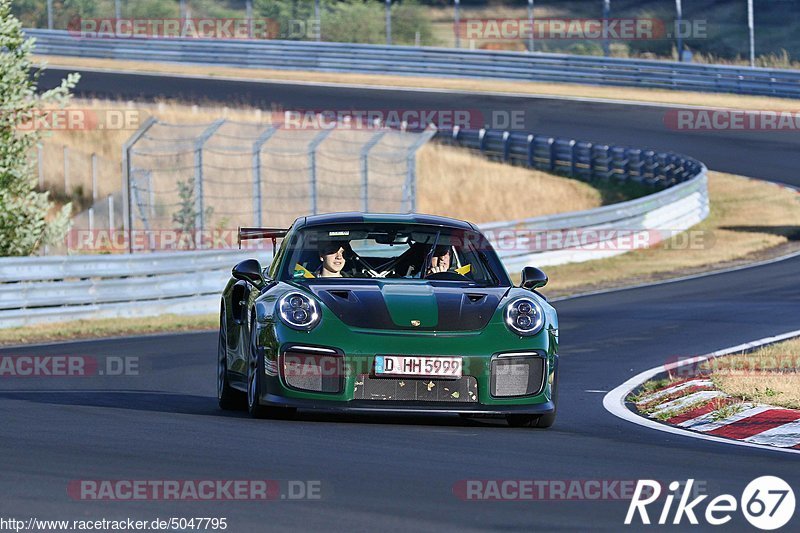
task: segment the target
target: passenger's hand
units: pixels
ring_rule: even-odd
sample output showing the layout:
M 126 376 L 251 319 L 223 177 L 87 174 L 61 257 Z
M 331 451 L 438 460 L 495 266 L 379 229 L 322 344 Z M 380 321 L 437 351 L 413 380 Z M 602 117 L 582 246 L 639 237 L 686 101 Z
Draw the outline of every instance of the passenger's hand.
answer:
M 446 272 L 447 268 L 442 265 L 437 265 L 435 266 L 431 265 L 428 269 L 426 276 L 427 275 L 429 275 L 437 273 Z

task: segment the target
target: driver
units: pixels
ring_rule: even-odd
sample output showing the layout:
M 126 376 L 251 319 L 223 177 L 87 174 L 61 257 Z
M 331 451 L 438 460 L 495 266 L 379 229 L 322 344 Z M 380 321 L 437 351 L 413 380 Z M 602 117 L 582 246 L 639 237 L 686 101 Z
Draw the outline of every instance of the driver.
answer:
M 438 273 L 451 271 L 451 251 L 450 246 L 441 245 L 436 247 L 431 258 L 430 264 L 426 272 L 426 276 Z
M 318 246 L 319 257 L 322 263 L 315 273 L 315 277 L 351 277 L 343 271 L 346 262 L 344 257 L 345 251 L 342 241 L 321 241 Z

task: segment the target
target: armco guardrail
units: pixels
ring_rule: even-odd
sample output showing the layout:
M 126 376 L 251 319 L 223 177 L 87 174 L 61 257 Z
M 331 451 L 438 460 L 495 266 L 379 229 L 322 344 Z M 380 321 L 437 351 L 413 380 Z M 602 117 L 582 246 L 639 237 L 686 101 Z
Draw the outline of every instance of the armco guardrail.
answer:
M 468 131 L 455 128 L 450 131 L 439 131 L 439 139 L 476 150 L 490 157 L 520 165 L 561 174 L 588 182 L 631 182 L 649 186 L 658 192 L 633 200 L 584 211 L 485 224 L 481 228 L 497 250 L 507 268 L 513 271 L 528 265 L 544 266 L 591 260 L 622 254 L 630 250 L 654 245 L 688 229 L 706 218 L 709 212 L 706 167 L 696 160 L 676 154 L 524 133 L 485 129 Z
M 773 69 L 570 55 L 434 48 L 268 40 L 262 41 L 179 39 L 87 38 L 67 31 L 28 29 L 26 35 L 37 38 L 36 53 L 41 54 L 143 61 L 162 61 L 253 68 L 458 77 L 531 81 L 547 81 L 761 95 L 800 98 L 800 70 Z
M 209 313 L 218 308 L 221 291 L 230 276 L 230 269 L 236 262 L 254 256 L 267 261 L 272 255 L 264 251 L 211 250 L 186 252 L 166 252 L 132 255 L 95 255 L 7 258 L 0 258 L 0 327 L 16 327 L 30 324 L 68 320 L 128 316 L 151 316 L 169 313 Z

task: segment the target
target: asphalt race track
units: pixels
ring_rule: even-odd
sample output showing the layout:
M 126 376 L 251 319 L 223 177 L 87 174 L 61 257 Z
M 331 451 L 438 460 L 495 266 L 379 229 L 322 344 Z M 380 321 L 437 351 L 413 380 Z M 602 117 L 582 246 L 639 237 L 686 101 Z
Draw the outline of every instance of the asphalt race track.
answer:
M 698 480 L 712 497 L 726 492 L 738 498 L 748 481 L 763 475 L 778 475 L 795 487 L 800 487 L 800 463 L 795 455 L 715 443 L 653 431 L 618 419 L 602 408 L 603 393 L 643 370 L 683 356 L 698 355 L 751 340 L 798 329 L 800 319 L 799 257 L 762 266 L 679 282 L 559 301 L 555 305 L 560 314 L 562 348 L 559 417 L 551 430 L 513 429 L 498 421 L 464 421 L 457 417 L 349 416 L 301 413 L 296 421 L 253 421 L 243 413 L 225 413 L 216 408 L 215 385 L 216 334 L 208 333 L 157 336 L 5 349 L 0 355 L 59 355 L 139 357 L 140 376 L 0 380 L 0 451 L 5 514 L 18 517 L 88 519 L 111 518 L 227 517 L 230 532 L 306 529 L 346 531 L 591 530 L 621 531 L 627 507 L 626 501 L 461 501 L 452 490 L 460 480 L 515 479 L 560 480 Z M 657 126 L 662 109 L 536 99 L 511 99 L 271 85 L 256 86 L 223 82 L 136 82 L 137 77 L 86 74 L 82 91 L 126 97 L 189 94 L 220 98 L 226 93 L 256 102 L 321 107 L 359 103 L 359 107 L 469 107 L 471 101 L 490 108 L 525 108 L 531 128 L 551 134 L 672 149 L 696 156 L 713 168 L 800 184 L 796 134 L 684 135 Z M 67 493 L 69 481 L 85 479 L 241 479 L 320 480 L 321 500 L 254 502 L 78 501 Z M 738 512 L 725 529 L 752 530 Z M 797 517 L 785 529 L 797 528 Z M 661 506 L 650 512 L 657 520 Z
M 134 99 L 177 98 L 221 103 L 257 105 L 267 109 L 274 105 L 289 109 L 338 110 L 456 110 L 477 111 L 480 118 L 491 120 L 494 112 L 523 112 L 524 131 L 583 140 L 675 151 L 699 159 L 711 169 L 800 185 L 800 135 L 799 131 L 679 131 L 669 128 L 665 122 L 666 107 L 575 101 L 537 97 L 515 98 L 499 96 L 332 87 L 180 77 L 167 78 L 142 74 L 126 74 L 50 68 L 42 75 L 40 87 L 55 87 L 68 72 L 81 72 L 82 78 L 76 90 L 76 95 Z

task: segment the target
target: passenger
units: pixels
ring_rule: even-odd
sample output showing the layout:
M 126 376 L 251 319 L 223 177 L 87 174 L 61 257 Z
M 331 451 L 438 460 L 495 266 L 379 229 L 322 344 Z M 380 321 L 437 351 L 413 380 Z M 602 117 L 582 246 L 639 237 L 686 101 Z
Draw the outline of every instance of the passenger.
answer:
M 318 249 L 320 259 L 322 263 L 315 273 L 316 277 L 351 277 L 342 272 L 346 262 L 344 256 L 345 250 L 341 242 L 337 241 L 324 241 L 319 243 Z

